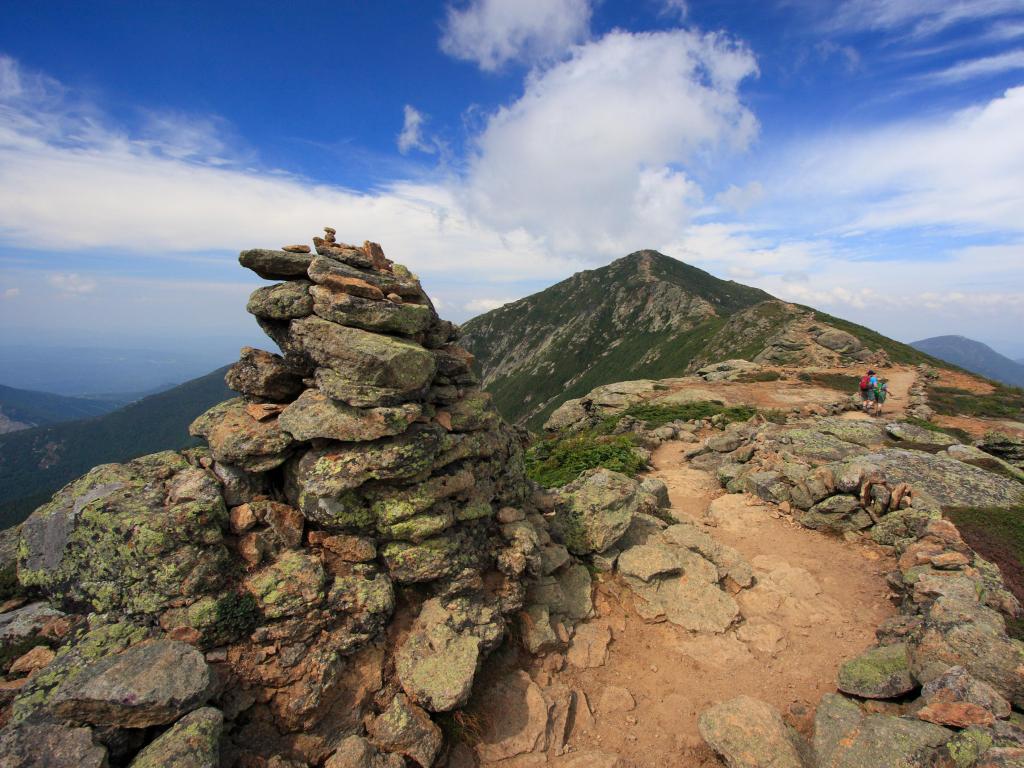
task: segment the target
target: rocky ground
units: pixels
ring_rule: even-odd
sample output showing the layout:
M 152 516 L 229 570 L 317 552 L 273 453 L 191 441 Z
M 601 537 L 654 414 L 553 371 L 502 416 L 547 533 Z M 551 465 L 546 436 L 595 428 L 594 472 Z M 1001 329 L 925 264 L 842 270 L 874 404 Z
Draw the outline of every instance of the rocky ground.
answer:
M 329 228 L 313 245 L 243 251 L 240 263 L 273 283 L 254 292 L 247 307 L 284 354 L 246 348 L 226 378 L 239 397 L 214 406 L 191 425 L 207 446 L 97 467 L 63 489 L 2 541 L 4 603 L 0 607 L 0 768 L 149 768 L 373 768 L 555 765 L 570 768 L 695 765 L 838 767 L 1020 765 L 1024 759 L 1024 645 L 1007 635 L 1006 620 L 1020 616 L 1020 603 L 996 567 L 970 548 L 942 514 L 966 505 L 1009 510 L 1022 501 L 1021 442 L 1009 434 L 970 445 L 902 417 L 927 417 L 927 370 L 897 369 L 891 375 L 897 399 L 883 419 L 863 417 L 848 394 L 830 386 L 837 370 L 791 371 L 736 360 L 710 365 L 691 378 L 606 385 L 556 410 L 548 427 L 575 435 L 637 404 L 657 408 L 712 399 L 745 408 L 650 428 L 634 415 L 617 420 L 614 440 L 630 434 L 649 469 L 637 479 L 599 466 L 548 492 L 525 477 L 524 434 L 502 423 L 481 388 L 454 326 L 440 319 L 414 276 L 386 259 L 378 245 L 345 246 Z

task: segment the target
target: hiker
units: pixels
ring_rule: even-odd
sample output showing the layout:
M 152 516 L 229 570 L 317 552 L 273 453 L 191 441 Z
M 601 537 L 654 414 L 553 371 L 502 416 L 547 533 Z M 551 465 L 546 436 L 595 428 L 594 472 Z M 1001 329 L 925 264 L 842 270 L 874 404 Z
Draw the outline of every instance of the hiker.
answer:
M 869 369 L 865 375 L 860 379 L 860 391 L 863 411 L 870 413 L 874 399 L 875 386 L 877 386 L 878 380 L 874 370 Z
M 883 380 L 878 383 L 874 390 L 874 414 L 876 417 L 880 417 L 882 413 L 882 407 L 889 395 L 887 382 Z

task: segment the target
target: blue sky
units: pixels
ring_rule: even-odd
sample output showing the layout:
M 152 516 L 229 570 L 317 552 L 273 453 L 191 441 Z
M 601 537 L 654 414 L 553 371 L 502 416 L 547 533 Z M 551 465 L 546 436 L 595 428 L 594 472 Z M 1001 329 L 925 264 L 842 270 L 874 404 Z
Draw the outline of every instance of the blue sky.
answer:
M 238 249 L 307 241 L 325 225 L 337 226 L 342 240 L 380 240 L 389 256 L 416 270 L 445 315 L 458 321 L 640 248 L 652 247 L 713 272 L 872 326 L 903 341 L 951 332 L 974 336 L 1015 357 L 1024 352 L 1024 111 L 1024 5 L 1018 0 L 888 0 L 683 2 L 679 0 L 462 0 L 453 3 L 401 2 L 40 2 L 5 4 L 0 38 L 0 343 L 232 347 L 261 339 L 243 301 L 259 281 L 236 266 Z

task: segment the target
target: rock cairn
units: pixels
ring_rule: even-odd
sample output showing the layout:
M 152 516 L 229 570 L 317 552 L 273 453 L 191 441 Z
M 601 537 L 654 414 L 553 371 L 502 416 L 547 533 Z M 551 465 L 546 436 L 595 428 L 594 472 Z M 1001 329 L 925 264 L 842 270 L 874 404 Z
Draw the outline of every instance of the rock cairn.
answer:
M 62 611 L 37 603 L 18 610 L 44 612 L 27 632 L 36 638 L 43 625 L 62 620 L 56 652 L 18 686 L 0 744 L 0 766 L 38 743 L 33 727 L 67 730 L 41 753 L 46 766 L 154 765 L 183 750 L 204 765 L 266 766 L 433 765 L 444 747 L 435 717 L 465 705 L 484 658 L 503 641 L 508 616 L 523 609 L 530 577 L 571 585 L 573 604 L 550 609 L 554 621 L 590 614 L 590 575 L 548 536 L 523 473 L 521 436 L 502 422 L 478 385 L 471 356 L 455 343 L 456 326 L 439 318 L 416 276 L 386 258 L 379 244 L 343 245 L 329 227 L 313 244 L 242 251 L 239 263 L 274 283 L 255 290 L 246 306 L 283 354 L 246 347 L 225 378 L 240 396 L 213 407 L 190 426 L 209 448 L 155 454 L 121 465 L 100 466 L 62 490 L 24 524 L 18 564 L 19 581 Z

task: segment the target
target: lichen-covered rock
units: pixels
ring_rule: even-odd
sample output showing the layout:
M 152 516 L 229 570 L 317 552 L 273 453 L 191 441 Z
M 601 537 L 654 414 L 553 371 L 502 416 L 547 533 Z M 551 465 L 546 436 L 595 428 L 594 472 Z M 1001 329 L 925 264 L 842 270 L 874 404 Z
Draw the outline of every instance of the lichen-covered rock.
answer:
M 405 755 L 423 768 L 431 768 L 443 741 L 442 732 L 431 720 L 428 714 L 407 699 L 404 694 L 397 694 L 387 709 L 370 723 L 368 730 L 370 741 L 379 748 Z
M 893 422 L 886 424 L 885 429 L 888 435 L 899 441 L 922 447 L 942 448 L 954 445 L 958 442 L 953 436 L 944 433 L 924 428 L 915 424 L 903 422 Z
M 216 480 L 209 473 L 191 467 L 178 453 L 168 452 L 142 457 L 127 464 L 101 465 L 59 491 L 49 503 L 36 510 L 22 526 L 22 543 L 19 558 L 19 579 L 23 585 L 44 589 L 47 595 L 69 607 L 89 606 L 92 611 L 153 615 L 176 601 L 221 588 L 229 555 L 223 544 L 223 530 L 227 524 L 227 512 Z
M 814 751 L 818 768 L 923 768 L 931 764 L 938 751 L 953 735 L 951 731 L 931 723 L 879 714 L 865 716 L 856 703 L 836 694 L 825 694 L 818 707 L 815 720 Z
M 781 715 L 768 704 L 748 696 L 742 696 L 719 704 L 701 714 L 698 725 L 701 736 L 712 749 L 723 757 L 730 768 L 804 768 L 797 745 L 799 736 L 782 720 Z
M 942 508 L 971 507 L 1011 507 L 1024 500 L 1024 486 L 1011 478 L 964 463 L 943 454 L 931 454 L 920 451 L 901 449 L 889 449 L 864 456 L 863 460 L 876 466 L 884 475 L 888 484 L 907 483 L 915 489 L 927 492 Z
M 1011 710 L 1009 702 L 990 685 L 971 676 L 965 668 L 957 666 L 951 668 L 938 677 L 928 682 L 922 689 L 922 697 L 927 704 L 964 702 L 980 707 L 991 713 L 994 718 L 1002 719 L 1010 716 Z
M 841 691 L 864 698 L 879 699 L 896 698 L 913 690 L 917 686 L 910 671 L 910 663 L 905 643 L 895 644 L 871 649 L 844 664 L 839 671 L 838 687 Z
M 480 640 L 469 632 L 460 632 L 453 628 L 448 614 L 437 599 L 425 603 L 410 634 L 395 655 L 396 670 L 402 687 L 412 700 L 429 711 L 445 712 L 464 705 L 469 697 L 480 657 Z
M 414 342 L 339 325 L 316 316 L 291 321 L 290 330 L 292 341 L 320 367 L 316 378 L 320 389 L 334 398 L 359 407 L 387 405 L 409 400 L 424 393 L 435 372 L 435 361 L 430 352 Z
M 190 435 L 204 437 L 209 444 L 211 453 L 217 461 L 228 463 L 250 472 L 263 472 L 279 466 L 287 460 L 294 442 L 293 437 L 279 428 L 277 417 L 260 420 L 253 417 L 242 400 L 237 398 L 214 406 L 196 419 L 189 427 Z
M 204 707 L 187 714 L 143 749 L 132 762 L 129 768 L 216 768 L 220 765 L 219 746 L 224 717 L 220 711 L 211 707 Z
M 313 311 L 323 319 L 343 325 L 376 332 L 412 336 L 423 333 L 437 317 L 429 305 L 407 302 L 397 303 L 387 300 L 383 295 L 379 299 L 355 294 L 349 291 L 325 285 L 316 285 L 310 292 L 314 300 Z
M 683 567 L 683 561 L 673 549 L 659 544 L 644 544 L 629 548 L 621 553 L 618 559 L 618 571 L 624 575 L 634 577 L 646 582 L 657 576 L 664 576 L 680 572 Z
M 274 320 L 289 320 L 307 316 L 313 313 L 313 299 L 310 294 L 311 283 L 306 280 L 293 280 L 271 286 L 261 287 L 252 293 L 246 308 L 249 313 L 257 317 Z
M 926 685 L 956 666 L 964 667 L 973 677 L 989 684 L 1016 707 L 1024 706 L 1024 642 L 1007 637 L 1005 629 L 1005 622 L 1000 614 L 972 599 L 959 596 L 939 596 L 927 609 L 923 626 L 910 636 L 908 643 L 912 671 L 916 679 Z
M 798 513 L 797 518 L 803 526 L 819 530 L 827 530 L 839 532 L 862 530 L 872 525 L 872 519 L 861 506 L 858 497 L 842 494 L 838 494 L 827 498 L 812 506 L 809 510 Z
M 838 461 L 863 452 L 863 448 L 859 445 L 845 441 L 833 435 L 807 428 L 797 428 L 783 431 L 774 438 L 787 451 L 799 457 L 812 460 L 831 462 Z
M 1024 470 L 996 456 L 990 454 L 974 446 L 957 444 L 949 446 L 946 450 L 947 455 L 959 461 L 988 470 L 1006 475 L 1024 483 Z
M 135 645 L 121 652 L 100 658 L 60 684 L 50 698 L 49 707 L 58 716 L 70 722 L 117 726 L 123 728 L 141 728 L 169 723 L 206 702 L 212 694 L 213 678 L 203 655 L 190 645 L 172 640 L 156 640 Z
M 392 407 L 356 408 L 330 398 L 315 389 L 308 389 L 282 411 L 278 419 L 278 427 L 299 441 L 306 441 L 318 438 L 349 442 L 370 441 L 383 437 L 401 434 L 423 412 L 420 405 L 409 403 Z
M 288 252 L 280 250 L 264 249 L 250 249 L 239 253 L 239 264 L 251 270 L 264 279 L 277 280 L 305 277 L 313 258 L 310 254 Z
M 4 728 L 0 733 L 0 768 L 107 768 L 107 748 L 94 742 L 91 728 L 49 723 L 24 723 Z
M 578 479 L 558 490 L 562 501 L 552 522 L 552 529 L 570 551 L 578 555 L 603 552 L 614 545 L 624 534 L 637 510 L 639 502 L 638 483 L 623 474 L 604 469 L 593 469 L 583 473 Z
M 289 400 L 299 394 L 303 388 L 302 378 L 286 362 L 281 356 L 250 347 L 242 347 L 240 360 L 231 366 L 225 376 L 225 381 L 230 388 L 246 396 L 281 402 Z
M 405 762 L 399 754 L 379 752 L 366 738 L 356 735 L 351 735 L 342 740 L 334 754 L 325 762 L 324 768 L 404 768 Z
M 267 618 L 280 618 L 285 616 L 301 614 L 323 602 L 326 574 L 318 559 L 302 551 L 287 551 L 276 561 L 246 578 L 245 587 L 255 598 L 260 609 Z
M 46 602 L 34 602 L 0 615 L 0 643 L 8 644 L 22 641 L 36 634 L 49 622 L 55 618 L 62 617 L 64 613 L 51 607 Z

